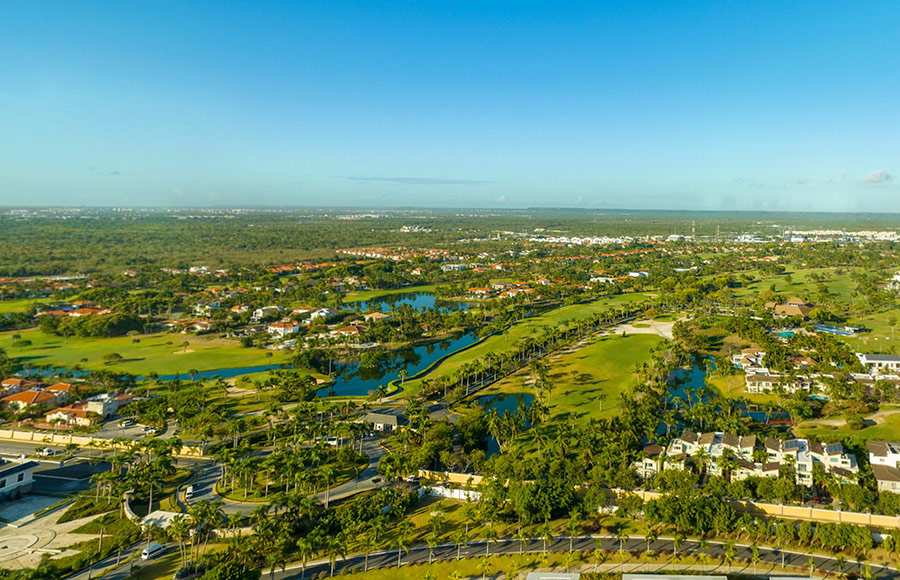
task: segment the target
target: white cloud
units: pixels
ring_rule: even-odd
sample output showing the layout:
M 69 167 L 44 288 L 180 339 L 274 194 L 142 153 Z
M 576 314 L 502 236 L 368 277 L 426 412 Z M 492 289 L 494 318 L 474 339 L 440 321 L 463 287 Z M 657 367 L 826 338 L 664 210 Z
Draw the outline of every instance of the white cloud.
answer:
M 866 176 L 862 178 L 862 183 L 876 184 L 889 182 L 893 179 L 893 175 L 889 174 L 885 169 L 881 169 L 876 171 L 875 171 Z
M 498 197 L 496 201 L 500 203 L 507 203 L 509 200 L 507 195 L 503 194 Z

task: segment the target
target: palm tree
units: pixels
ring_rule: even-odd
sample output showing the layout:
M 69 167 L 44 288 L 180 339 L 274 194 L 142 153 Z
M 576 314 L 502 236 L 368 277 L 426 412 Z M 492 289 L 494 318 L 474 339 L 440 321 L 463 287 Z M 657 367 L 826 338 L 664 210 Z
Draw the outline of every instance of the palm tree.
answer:
M 410 535 L 412 530 L 412 523 L 407 520 L 403 520 L 397 527 L 397 532 L 396 543 L 398 547 L 398 569 L 402 564 L 401 558 L 404 551 L 408 552 L 408 547 L 410 539 Z
M 456 560 L 459 560 L 461 556 L 461 546 L 466 543 L 467 543 L 468 539 L 466 532 L 462 530 L 457 530 L 452 537 L 452 540 L 457 550 Z
M 543 552 L 547 554 L 548 546 L 548 542 L 552 542 L 554 540 L 553 531 L 552 527 L 546 522 L 540 527 L 539 533 L 543 541 Z
M 615 538 L 619 545 L 619 550 L 620 554 L 624 552 L 624 544 L 631 539 L 630 538 L 627 532 L 627 527 L 624 525 L 622 525 L 617 528 Z
M 489 549 L 491 542 L 495 541 L 497 537 L 497 531 L 493 527 L 489 526 L 484 530 L 483 534 L 486 540 L 485 545 L 485 557 L 489 556 Z
M 300 557 L 302 566 L 301 579 L 305 578 L 305 569 L 308 561 L 318 550 L 315 536 L 311 535 L 297 540 L 296 545 L 298 549 L 298 556 Z
M 566 526 L 569 533 L 569 537 L 570 543 L 569 550 L 570 554 L 573 550 L 574 537 L 579 533 L 582 528 L 582 523 L 578 515 L 573 513 L 567 521 Z
M 529 537 L 524 530 L 520 528 L 514 537 L 519 540 L 520 546 L 520 555 L 524 553 L 525 544 Z
M 368 568 L 368 560 L 370 552 L 377 548 L 378 543 L 376 530 L 370 529 L 362 538 L 362 547 L 365 551 L 364 568 L 364 572 L 367 572 Z
M 343 557 L 346 553 L 345 535 L 342 533 L 330 537 L 326 540 L 325 549 L 328 555 L 330 563 L 330 576 L 333 577 L 334 573 L 334 569 L 336 561 L 339 556 Z
M 645 540 L 647 544 L 646 552 L 649 553 L 651 549 L 651 544 L 657 541 L 658 537 L 658 533 L 656 528 L 650 527 L 645 535 Z

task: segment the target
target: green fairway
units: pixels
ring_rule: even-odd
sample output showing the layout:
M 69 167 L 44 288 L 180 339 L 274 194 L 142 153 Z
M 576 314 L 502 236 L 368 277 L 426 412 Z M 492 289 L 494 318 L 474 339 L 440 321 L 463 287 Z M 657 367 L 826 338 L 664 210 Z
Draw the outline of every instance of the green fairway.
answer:
M 18 331 L 23 340 L 31 341 L 31 346 L 15 347 L 12 335 L 17 332 L 0 333 L 0 347 L 21 363 L 35 366 L 50 365 L 72 369 L 77 365 L 87 370 L 114 370 L 144 375 L 153 372 L 163 375 L 179 373 L 185 375 L 192 369 L 201 371 L 249 366 L 257 366 L 285 362 L 285 354 L 275 351 L 270 359 L 266 351 L 254 348 L 243 348 L 234 340 L 206 336 L 160 333 L 133 337 L 140 340 L 135 343 L 132 337 L 92 338 L 69 337 L 65 338 L 46 334 L 36 329 Z M 106 364 L 104 357 L 115 352 L 123 357 L 117 364 Z
M 447 359 L 426 377 L 430 379 L 451 375 L 464 365 L 490 352 L 502 352 L 513 347 L 515 341 L 537 332 L 544 327 L 557 325 L 568 320 L 579 320 L 587 318 L 593 314 L 625 304 L 649 299 L 645 294 L 624 294 L 603 298 L 587 304 L 581 304 L 562 307 L 537 317 L 531 318 L 515 325 L 502 335 L 491 336 L 481 343 Z M 404 388 L 411 392 L 418 391 L 419 379 L 406 381 Z
M 735 290 L 735 295 L 741 297 L 757 294 L 764 290 L 768 289 L 774 284 L 776 292 L 788 298 L 801 295 L 807 295 L 814 300 L 817 293 L 818 283 L 810 279 L 810 275 L 815 273 L 823 276 L 827 279 L 823 282 L 832 296 L 844 302 L 852 301 L 851 295 L 854 284 L 850 279 L 850 273 L 852 269 L 844 268 L 841 274 L 836 274 L 836 268 L 825 268 L 799 269 L 788 266 L 784 273 L 772 275 L 756 273 L 761 279 Z M 790 285 L 785 277 L 790 275 L 791 279 Z
M 794 427 L 794 433 L 799 437 L 809 437 L 826 441 L 854 441 L 865 442 L 872 439 L 881 440 L 896 440 L 900 429 L 900 410 L 896 407 L 885 407 L 883 411 L 866 417 L 875 423 L 858 430 L 848 428 L 844 422 L 842 417 L 816 421 L 816 420 L 802 422 Z M 832 425 L 827 423 L 837 421 L 840 425 Z
M 0 314 L 20 312 L 27 312 L 34 306 L 38 304 L 51 302 L 51 298 L 34 298 L 32 299 L 28 299 L 6 300 L 0 301 Z
M 550 410 L 553 421 L 573 416 L 578 419 L 609 417 L 617 414 L 620 403 L 620 394 L 628 390 L 634 383 L 634 368 L 637 363 L 648 360 L 651 348 L 665 339 L 658 336 L 643 334 L 624 336 L 609 336 L 596 339 L 590 344 L 573 352 L 553 357 L 549 361 L 549 378 L 554 387 L 550 396 Z M 523 370 L 485 389 L 479 395 L 532 392 L 530 370 Z

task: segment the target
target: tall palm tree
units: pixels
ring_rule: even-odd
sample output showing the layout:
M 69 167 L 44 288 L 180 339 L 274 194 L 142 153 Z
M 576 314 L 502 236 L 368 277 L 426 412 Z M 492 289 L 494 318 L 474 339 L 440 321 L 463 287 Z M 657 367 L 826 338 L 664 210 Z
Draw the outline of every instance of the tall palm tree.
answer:
M 413 524 L 406 519 L 398 524 L 397 529 L 396 544 L 398 548 L 398 569 L 402 564 L 402 554 L 404 551 L 408 553 L 408 547 L 412 530 Z

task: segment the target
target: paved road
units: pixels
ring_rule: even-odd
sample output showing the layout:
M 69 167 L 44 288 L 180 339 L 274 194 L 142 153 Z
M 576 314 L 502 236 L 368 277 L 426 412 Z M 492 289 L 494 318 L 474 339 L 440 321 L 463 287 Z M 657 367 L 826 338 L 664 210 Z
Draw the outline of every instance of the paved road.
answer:
M 362 451 L 369 457 L 369 462 L 366 468 L 354 480 L 332 488 L 329 493 L 329 501 L 337 501 L 361 492 L 376 488 L 386 484 L 377 471 L 378 460 L 387 453 L 379 444 L 379 438 L 371 437 L 363 440 Z M 183 459 L 182 461 L 200 472 L 198 476 L 188 482 L 194 486 L 193 497 L 185 502 L 190 506 L 202 500 L 210 501 L 223 500 L 221 496 L 215 492 L 215 486 L 222 476 L 222 469 L 216 462 L 208 460 Z M 248 515 L 262 503 L 258 502 L 238 502 L 227 500 L 222 507 L 223 511 L 228 514 L 241 513 Z M 178 490 L 178 501 L 185 501 L 184 494 L 187 483 Z M 325 493 L 321 492 L 316 497 L 324 503 Z M 381 480 L 376 484 L 375 479 Z
M 786 566 L 801 566 L 809 573 L 809 558 L 813 559 L 813 567 L 820 573 L 827 572 L 835 574 L 839 571 L 838 561 L 834 558 L 760 546 L 758 550 L 760 558 L 760 564 L 738 564 L 747 574 L 783 574 L 782 559 Z M 488 548 L 490 554 L 516 554 L 521 552 L 544 552 L 544 542 L 538 538 L 532 538 L 523 544 L 517 539 L 503 539 L 493 543 L 488 547 L 484 541 L 473 542 L 462 547 L 460 557 L 484 556 Z M 369 569 L 395 567 L 398 562 L 398 553 L 396 549 L 371 554 L 368 559 Z M 402 564 L 428 563 L 430 548 L 426 546 L 417 546 L 400 555 Z M 363 570 L 365 556 L 360 554 L 336 562 L 335 575 L 342 570 Z M 457 547 L 449 544 L 436 547 L 432 555 L 434 559 L 454 560 L 457 556 Z M 873 564 L 869 567 L 873 578 L 897 578 L 900 573 L 897 569 Z M 300 565 L 291 565 L 285 571 L 277 570 L 274 577 L 278 580 L 292 580 L 301 578 L 303 573 Z M 598 546 L 594 537 L 584 536 L 573 539 L 574 550 L 592 551 Z M 308 564 L 304 577 L 310 578 L 322 572 L 329 572 L 330 564 L 326 560 Z M 650 544 L 654 551 L 674 552 L 674 547 L 672 538 L 662 538 Z M 625 549 L 634 553 L 642 553 L 648 545 L 643 539 L 636 538 L 625 542 Z M 556 552 L 564 552 L 569 550 L 569 538 L 563 537 L 548 543 L 548 550 Z M 620 546 L 613 536 L 598 536 L 603 549 L 609 552 L 617 552 Z M 724 556 L 726 544 L 712 540 L 703 553 L 715 556 Z M 696 554 L 700 552 L 700 542 L 696 540 L 686 540 L 678 553 Z M 752 560 L 751 546 L 740 544 L 735 546 L 735 558 Z M 862 564 L 849 560 L 844 564 L 843 573 L 861 572 Z M 606 568 L 627 569 L 628 564 L 615 563 L 611 553 Z M 269 576 L 266 569 L 264 576 Z
M 132 566 L 140 564 L 140 554 L 147 545 L 147 541 L 141 541 L 122 551 L 121 556 L 115 554 L 102 561 L 95 564 L 88 570 L 87 568 L 67 578 L 66 580 L 86 580 L 101 577 L 105 580 L 122 580 L 126 578 L 130 575 Z M 115 566 L 117 562 L 121 562 L 121 565 L 104 574 L 101 572 Z M 131 553 L 135 556 L 136 561 L 132 562 L 127 562 L 128 557 Z M 175 544 L 169 544 L 167 553 L 177 548 Z

